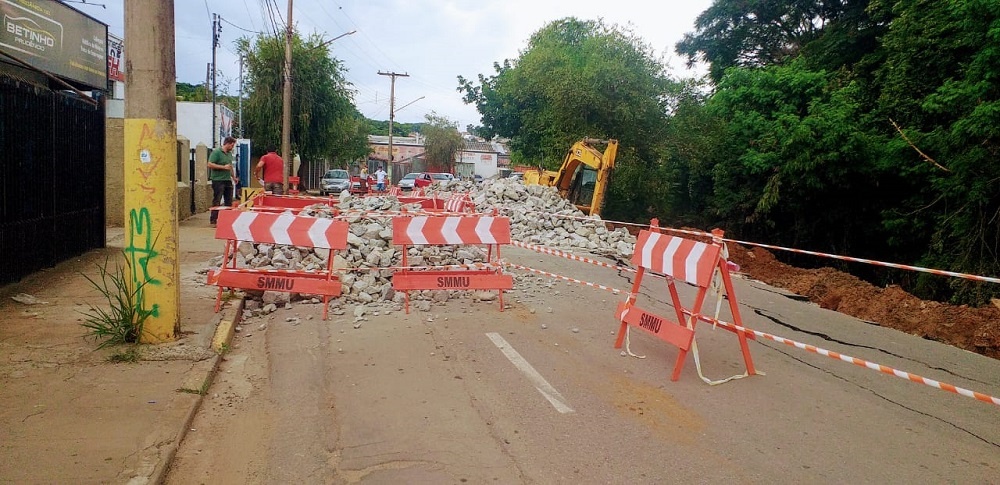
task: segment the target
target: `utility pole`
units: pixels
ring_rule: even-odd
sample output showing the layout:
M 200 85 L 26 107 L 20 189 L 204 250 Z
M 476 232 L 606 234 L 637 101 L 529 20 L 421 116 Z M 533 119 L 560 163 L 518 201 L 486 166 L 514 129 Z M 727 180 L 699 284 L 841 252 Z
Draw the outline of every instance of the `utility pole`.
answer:
M 283 183 L 284 193 L 288 193 L 288 178 L 293 165 L 290 148 L 291 114 L 292 83 L 291 74 L 293 26 L 292 19 L 293 0 L 288 0 L 287 22 L 286 31 L 284 74 L 282 127 L 281 149 L 285 167 L 283 171 Z
M 216 140 L 218 134 L 216 116 L 216 92 L 217 86 L 216 82 L 217 64 L 217 48 L 219 44 L 219 39 L 221 32 L 221 24 L 218 14 L 213 14 L 213 24 L 212 69 L 212 148 L 219 146 Z
M 379 71 L 378 74 L 381 75 L 390 76 L 391 80 L 390 101 L 389 132 L 388 157 L 388 163 L 390 164 L 394 161 L 393 150 L 393 133 L 394 111 L 394 86 L 396 77 L 409 77 L 409 75 L 405 73 L 401 74 L 393 72 L 383 72 Z
M 124 205 L 126 226 L 124 254 L 128 261 L 128 284 L 136 293 L 135 305 L 140 313 L 147 316 L 140 339 L 144 343 L 174 341 L 180 329 L 179 308 L 178 206 L 176 150 L 176 90 L 174 0 L 124 0 L 124 19 L 127 56 L 124 134 Z
M 238 134 L 241 139 L 243 137 L 242 122 L 242 105 L 243 83 L 243 74 L 244 58 L 242 52 L 240 55 L 239 94 L 238 105 Z

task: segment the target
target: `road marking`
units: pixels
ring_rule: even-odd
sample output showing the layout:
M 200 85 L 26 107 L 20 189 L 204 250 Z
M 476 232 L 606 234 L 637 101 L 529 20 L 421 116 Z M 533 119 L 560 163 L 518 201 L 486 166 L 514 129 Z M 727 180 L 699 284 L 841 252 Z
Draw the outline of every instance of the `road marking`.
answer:
M 565 398 L 552 386 L 504 339 L 498 333 L 487 333 L 486 335 L 519 370 L 526 375 L 539 392 L 551 403 L 558 412 L 563 413 L 572 413 L 575 411 L 564 403 Z

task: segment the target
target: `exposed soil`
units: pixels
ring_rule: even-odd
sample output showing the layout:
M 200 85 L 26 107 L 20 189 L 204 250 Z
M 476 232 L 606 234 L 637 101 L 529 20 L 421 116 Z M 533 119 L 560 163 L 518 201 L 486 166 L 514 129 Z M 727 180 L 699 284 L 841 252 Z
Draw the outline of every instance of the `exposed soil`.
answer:
M 851 275 L 831 268 L 807 269 L 796 268 L 776 260 L 773 254 L 762 248 L 747 248 L 730 244 L 730 259 L 741 266 L 741 271 L 752 278 L 806 297 L 823 308 L 836 311 L 925 338 L 941 342 L 994 358 L 1000 358 L 1000 309 L 994 306 L 975 308 L 922 300 L 906 292 L 896 285 L 880 288 Z

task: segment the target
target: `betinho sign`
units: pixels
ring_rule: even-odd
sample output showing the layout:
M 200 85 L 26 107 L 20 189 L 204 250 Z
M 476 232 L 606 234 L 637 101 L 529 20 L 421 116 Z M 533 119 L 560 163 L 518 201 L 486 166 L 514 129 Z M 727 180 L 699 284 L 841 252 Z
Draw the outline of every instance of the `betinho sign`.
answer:
M 47 0 L 0 0 L 0 50 L 22 61 L 62 77 L 79 82 L 96 89 L 106 89 L 108 62 L 107 37 L 107 25 L 59 2 Z

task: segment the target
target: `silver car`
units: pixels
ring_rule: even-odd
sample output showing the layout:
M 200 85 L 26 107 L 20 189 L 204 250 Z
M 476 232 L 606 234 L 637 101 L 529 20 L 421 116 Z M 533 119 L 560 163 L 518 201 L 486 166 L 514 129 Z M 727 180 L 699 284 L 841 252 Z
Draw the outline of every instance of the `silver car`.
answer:
M 333 169 L 326 172 L 321 179 L 320 188 L 321 195 L 338 194 L 345 190 L 349 190 L 350 186 L 350 178 L 349 174 L 346 170 L 338 169 Z
M 433 181 L 439 183 L 443 185 L 447 185 L 451 181 L 455 180 L 455 177 L 450 173 L 429 173 L 429 174 Z

